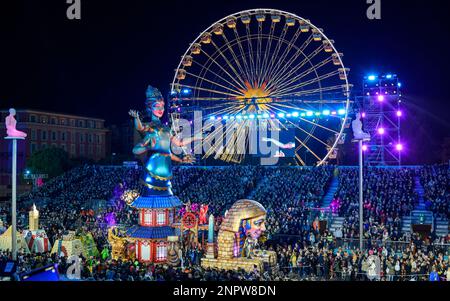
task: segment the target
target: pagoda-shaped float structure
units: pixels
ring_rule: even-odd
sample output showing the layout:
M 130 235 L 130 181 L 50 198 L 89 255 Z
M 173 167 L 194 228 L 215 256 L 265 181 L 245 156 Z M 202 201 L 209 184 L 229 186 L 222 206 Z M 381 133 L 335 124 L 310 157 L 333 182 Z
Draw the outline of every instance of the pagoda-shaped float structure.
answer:
M 147 193 L 139 197 L 130 205 L 139 211 L 138 225 L 133 226 L 126 231 L 128 240 L 134 240 L 135 244 L 136 258 L 142 262 L 150 262 L 161 263 L 167 261 L 167 253 L 169 244 L 168 237 L 178 236 L 176 229 L 173 225 L 176 221 L 176 208 L 183 205 L 177 197 L 173 195 L 169 188 L 164 193 L 148 187 Z
M 176 138 L 168 125 L 162 123 L 160 119 L 164 112 L 165 101 L 158 89 L 149 86 L 146 92 L 146 111 L 151 119 L 150 123 L 142 123 L 138 111 L 132 111 L 128 113 L 134 118 L 135 128 L 145 137 L 133 149 L 134 155 L 149 155 L 148 160 L 145 166 L 144 186 L 144 192 L 129 204 L 140 212 L 138 224 L 127 229 L 125 233 L 127 241 L 135 244 L 135 257 L 142 262 L 152 262 L 159 263 L 176 261 L 171 257 L 176 256 L 171 248 L 169 253 L 169 244 L 174 243 L 178 238 L 178 232 L 174 226 L 176 219 L 176 208 L 183 205 L 179 198 L 173 195 L 171 189 L 172 169 L 172 160 L 181 163 L 192 163 L 191 156 L 178 157 L 171 153 L 171 143 L 181 146 L 187 145 L 193 139 L 185 139 L 181 142 Z M 121 248 L 122 244 L 118 238 L 115 245 Z

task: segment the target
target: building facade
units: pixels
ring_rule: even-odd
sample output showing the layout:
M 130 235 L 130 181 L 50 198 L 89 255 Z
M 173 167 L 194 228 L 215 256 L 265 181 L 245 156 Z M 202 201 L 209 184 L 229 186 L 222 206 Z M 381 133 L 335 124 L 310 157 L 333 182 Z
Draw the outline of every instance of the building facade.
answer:
M 103 159 L 109 155 L 107 144 L 109 130 L 105 126 L 105 121 L 102 119 L 73 115 L 55 113 L 33 110 L 17 110 L 16 119 L 18 123 L 17 129 L 26 132 L 28 136 L 25 141 L 18 141 L 17 165 L 19 173 L 23 171 L 26 165 L 26 160 L 30 157 L 33 152 L 51 147 L 56 147 L 64 149 L 69 154 L 71 158 L 85 158 L 97 161 Z M 10 185 L 11 161 L 11 142 L 1 138 L 0 143 L 0 185 Z M 8 110 L 1 110 L 0 114 L 1 119 L 3 122 L 9 113 Z M 4 131 L 4 136 L 6 136 L 6 131 Z

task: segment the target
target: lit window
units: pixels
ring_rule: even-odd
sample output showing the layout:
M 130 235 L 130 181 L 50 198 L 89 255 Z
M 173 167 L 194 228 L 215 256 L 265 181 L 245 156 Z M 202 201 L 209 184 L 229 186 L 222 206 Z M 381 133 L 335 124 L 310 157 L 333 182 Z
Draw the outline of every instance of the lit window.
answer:
M 164 225 L 166 222 L 166 215 L 164 211 L 159 211 L 157 217 L 157 225 Z
M 156 259 L 157 261 L 161 261 L 166 260 L 167 252 L 167 248 L 165 244 L 160 244 L 157 246 L 156 255 Z
M 152 224 L 152 211 L 145 211 L 144 216 L 144 224 L 148 225 Z

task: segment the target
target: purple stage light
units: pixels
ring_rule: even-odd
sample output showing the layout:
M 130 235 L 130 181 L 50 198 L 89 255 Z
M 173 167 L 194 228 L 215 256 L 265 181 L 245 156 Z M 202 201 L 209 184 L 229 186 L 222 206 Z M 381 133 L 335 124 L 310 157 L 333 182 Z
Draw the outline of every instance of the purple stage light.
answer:
M 364 111 L 362 114 L 362 118 L 365 118 L 366 117 L 366 113 Z
M 367 145 L 363 145 L 362 148 L 363 151 L 367 151 L 368 149 Z
M 381 102 L 385 100 L 385 97 L 383 95 L 379 95 L 378 97 L 378 101 Z
M 381 135 L 385 134 L 385 129 L 383 128 L 379 128 L 378 131 L 379 134 Z
M 117 225 L 116 224 L 116 220 L 115 215 L 112 211 L 111 213 L 107 213 L 105 216 L 105 220 L 108 226 L 109 227 Z
M 402 151 L 403 149 L 403 145 L 400 143 L 399 142 L 396 146 L 396 150 L 398 151 Z
M 402 117 L 402 111 L 398 110 L 400 111 L 397 111 L 396 115 L 398 116 L 396 117 Z

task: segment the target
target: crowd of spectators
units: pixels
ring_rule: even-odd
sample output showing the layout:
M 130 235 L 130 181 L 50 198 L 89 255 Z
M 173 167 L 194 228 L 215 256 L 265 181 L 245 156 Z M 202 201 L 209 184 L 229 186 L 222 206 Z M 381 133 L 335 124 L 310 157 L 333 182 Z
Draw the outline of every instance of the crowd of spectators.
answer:
M 448 215 L 448 167 L 426 167 L 416 170 L 406 168 L 400 169 L 370 168 L 365 170 L 364 226 L 366 239 L 386 241 L 404 241 L 409 247 L 399 250 L 369 244 L 366 251 L 362 252 L 355 248 L 336 244 L 335 233 L 320 231 L 312 225 L 310 209 L 321 207 L 321 202 L 334 174 L 338 175 L 339 183 L 332 205 L 336 215 L 345 217 L 342 238 L 358 238 L 358 174 L 356 168 L 343 168 L 338 171 L 333 166 L 314 168 L 244 166 L 214 167 L 180 167 L 176 166 L 172 183 L 174 193 L 184 202 L 208 204 L 210 213 L 221 217 L 236 200 L 247 198 L 260 202 L 268 210 L 266 242 L 261 247 L 276 251 L 278 256 L 278 271 L 268 274 L 208 270 L 204 270 L 198 265 L 202 250 L 197 250 L 183 258 L 183 267 L 175 268 L 131 262 L 126 260 L 116 261 L 106 258 L 83 258 L 83 279 L 102 280 L 296 280 L 306 279 L 347 280 L 363 280 L 367 267 L 366 260 L 369 255 L 377 255 L 382 263 L 383 280 L 424 280 L 434 269 L 442 279 L 448 276 L 448 249 L 439 252 L 420 249 L 420 239 L 414 236 L 401 234 L 401 217 L 409 214 L 417 204 L 417 196 L 414 189 L 414 176 L 419 175 L 424 188 L 428 206 L 440 216 Z M 18 219 L 19 230 L 26 228 L 30 205 L 35 201 L 40 213 L 40 226 L 45 230 L 52 243 L 70 230 L 91 232 L 99 250 L 108 247 L 107 228 L 115 224 L 130 225 L 136 223 L 136 211 L 124 204 L 120 197 L 123 192 L 130 189 L 139 190 L 142 168 L 118 167 L 105 167 L 85 165 L 72 170 L 21 197 Z M 25 271 L 52 263 L 57 263 L 63 274 L 67 267 L 66 258 L 45 253 L 20 255 L 20 270 Z M 276 238 L 280 235 L 291 235 L 291 240 L 284 242 Z M 10 214 L 7 210 L 1 209 L 0 216 Z M 4 251 L 0 256 L 3 260 L 9 256 Z
M 426 209 L 432 211 L 437 218 L 442 218 L 446 219 L 450 218 L 449 204 L 450 202 L 450 187 L 449 183 L 450 175 L 450 170 L 448 165 L 436 165 L 434 166 L 425 166 L 420 168 L 419 172 L 420 180 L 425 192 L 424 196 L 426 207 Z
M 390 168 L 368 168 L 364 170 L 364 184 L 363 188 L 364 196 L 363 204 L 364 208 L 364 225 L 366 238 L 379 239 L 404 240 L 405 238 L 402 233 L 402 216 L 408 216 L 417 204 L 418 198 L 414 188 L 414 170 L 406 168 L 398 169 Z M 338 215 L 345 218 L 342 231 L 343 237 L 350 238 L 354 238 L 359 237 L 359 177 L 357 168 L 344 168 L 339 170 L 339 186 L 334 198 L 332 205 Z

